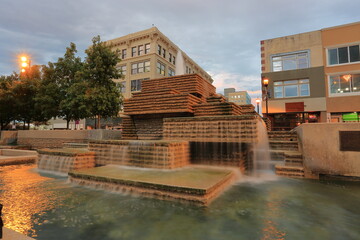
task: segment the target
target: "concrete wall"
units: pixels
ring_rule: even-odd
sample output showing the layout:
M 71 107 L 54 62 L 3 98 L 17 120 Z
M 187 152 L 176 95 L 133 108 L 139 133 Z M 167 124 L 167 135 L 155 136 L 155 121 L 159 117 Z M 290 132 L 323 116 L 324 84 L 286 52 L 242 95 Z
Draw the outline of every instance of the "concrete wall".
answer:
M 17 131 L 1 131 L 0 134 L 0 144 L 8 144 L 15 143 L 17 138 Z
M 318 175 L 319 174 L 350 176 L 360 177 L 360 151 L 340 151 L 339 131 L 360 131 L 360 123 L 314 123 L 310 124 L 303 124 L 297 128 L 298 136 L 304 159 L 304 166 L 307 173 Z
M 81 143 L 87 143 L 91 139 L 95 140 L 106 139 L 121 139 L 121 132 L 114 130 L 104 130 L 100 129 L 98 130 L 42 130 L 28 130 L 18 131 L 18 141 L 17 141 L 19 145 L 28 145 L 34 148 L 53 148 L 62 147 L 64 143 L 68 142 Z
M 271 63 L 271 56 L 274 54 L 293 52 L 306 50 L 310 50 L 310 61 L 311 67 L 316 67 L 323 66 L 322 52 L 322 48 L 321 31 L 315 31 L 293 35 L 271 39 L 265 40 L 262 46 L 263 48 L 262 52 L 264 61 L 263 66 L 266 68 L 261 72 L 272 72 Z

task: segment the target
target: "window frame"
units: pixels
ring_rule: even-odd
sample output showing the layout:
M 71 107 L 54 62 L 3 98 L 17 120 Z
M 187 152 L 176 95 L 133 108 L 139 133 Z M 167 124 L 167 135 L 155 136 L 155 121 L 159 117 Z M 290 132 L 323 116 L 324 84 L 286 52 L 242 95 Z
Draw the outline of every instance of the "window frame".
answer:
M 359 91 L 353 91 L 354 85 L 354 75 L 357 75 L 360 83 L 360 71 L 351 71 L 349 72 L 344 72 L 329 74 L 327 77 L 328 82 L 327 83 L 328 85 L 328 89 L 329 97 L 337 97 L 352 96 L 356 96 L 360 95 L 360 84 L 359 85 Z M 332 90 L 331 83 L 332 77 L 338 77 L 339 79 L 340 80 L 342 76 L 346 76 L 344 75 L 351 75 L 351 80 L 349 83 L 349 92 L 343 92 L 333 93 Z M 341 84 L 341 81 L 338 83 Z
M 290 52 L 275 54 L 270 55 L 271 72 L 275 72 L 288 71 L 302 69 L 310 68 L 311 66 L 311 59 L 310 57 L 311 51 L 308 49 L 299 51 L 291 52 Z M 292 69 L 288 69 L 284 70 L 284 58 L 289 57 L 291 56 L 295 56 L 296 64 L 296 68 Z M 306 54 L 306 57 L 307 63 L 306 67 L 303 67 L 299 68 L 301 59 L 305 59 L 300 56 L 298 56 L 302 54 Z M 277 63 L 279 62 L 282 63 L 277 66 L 281 68 L 281 70 L 275 70 L 276 66 L 274 66 L 274 62 Z M 274 58 L 280 58 L 275 60 Z
M 148 44 L 145 44 L 145 54 L 149 54 L 150 52 L 150 47 L 151 47 L 150 43 L 146 43 Z
M 125 59 L 127 54 L 127 49 L 122 49 L 121 56 L 122 59 Z
M 144 45 L 139 45 L 138 48 L 138 56 L 140 56 L 144 54 Z
M 359 64 L 360 62 L 360 43 L 358 42 L 354 43 L 352 43 L 345 45 L 331 46 L 326 48 L 326 54 L 327 62 L 327 66 L 331 67 L 334 66 L 344 65 L 353 64 Z M 345 48 L 347 49 L 347 62 L 344 62 L 340 63 L 340 58 L 339 49 L 342 49 Z M 351 47 L 355 47 L 357 46 L 358 48 L 358 60 L 356 61 L 351 61 L 352 55 L 350 49 Z M 331 64 L 330 58 L 332 54 L 329 53 L 332 51 L 333 51 L 336 50 L 337 59 L 336 63 Z
M 131 74 L 133 75 L 143 73 L 150 72 L 150 60 L 147 60 L 143 61 L 135 62 L 131 63 Z
M 274 99 L 296 98 L 309 97 L 311 96 L 310 81 L 309 79 L 291 79 L 287 80 L 275 81 L 273 85 Z M 286 93 L 286 87 L 293 87 L 296 86 L 296 90 L 297 94 L 296 96 L 287 96 Z M 308 87 L 308 93 L 307 95 L 303 95 L 301 94 L 302 90 L 301 86 L 304 86 L 302 85 L 307 85 Z M 281 92 L 281 96 L 276 96 L 276 93 L 280 93 Z M 282 91 L 276 91 L 276 88 L 279 89 Z
M 166 69 L 166 65 L 163 63 L 159 61 L 157 61 L 157 73 L 161 75 L 166 76 L 165 69 Z
M 131 56 L 134 57 L 138 55 L 136 55 L 137 51 L 137 47 L 136 46 L 131 48 L 132 52 L 131 50 Z

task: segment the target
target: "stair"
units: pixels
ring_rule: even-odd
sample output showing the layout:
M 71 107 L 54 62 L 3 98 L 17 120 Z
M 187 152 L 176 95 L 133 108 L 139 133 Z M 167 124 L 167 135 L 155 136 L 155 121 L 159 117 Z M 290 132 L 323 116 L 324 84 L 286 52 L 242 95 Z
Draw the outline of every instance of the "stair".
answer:
M 275 168 L 275 173 L 278 175 L 286 177 L 300 178 L 304 178 L 305 174 L 304 173 L 304 169 L 303 167 L 295 166 L 290 166 L 276 165 Z
M 275 173 L 280 176 L 298 178 L 304 178 L 303 156 L 299 151 L 298 145 L 298 141 L 296 132 L 284 131 L 272 131 L 268 132 L 270 148 L 272 160 L 277 163 L 275 166 Z

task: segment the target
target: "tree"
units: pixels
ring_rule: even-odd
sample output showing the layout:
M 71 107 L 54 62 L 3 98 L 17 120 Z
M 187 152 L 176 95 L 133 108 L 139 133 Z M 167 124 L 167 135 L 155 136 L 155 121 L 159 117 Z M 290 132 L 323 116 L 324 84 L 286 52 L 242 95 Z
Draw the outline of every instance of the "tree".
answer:
M 14 113 L 15 107 L 15 99 L 13 94 L 12 91 L 13 82 L 18 80 L 19 76 L 15 73 L 11 74 L 13 75 L 7 76 L 0 76 L 0 130 L 5 129 L 8 124 L 12 121 L 15 120 L 15 111 Z
M 115 67 L 120 61 L 120 53 L 117 51 L 112 51 L 110 46 L 100 40 L 100 36 L 98 36 L 93 38 L 92 42 L 93 42 L 92 46 L 85 51 L 87 55 L 84 66 L 84 70 L 80 77 L 86 80 L 88 87 L 87 96 L 89 100 L 91 116 L 98 116 L 98 124 L 101 117 L 105 118 L 117 116 L 120 110 L 120 106 L 122 103 L 122 99 L 119 86 L 113 80 L 121 77 L 121 71 Z
M 87 86 L 84 79 L 80 78 L 81 72 L 83 69 L 83 63 L 80 57 L 74 56 L 77 52 L 75 43 L 70 43 L 70 46 L 66 48 L 66 51 L 64 57 L 58 58 L 58 61 L 54 63 L 49 62 L 48 66 L 44 66 L 43 73 L 43 78 L 37 99 L 37 103 L 46 117 L 49 119 L 52 117 L 61 117 L 67 121 L 67 128 L 69 128 L 69 121 L 76 120 L 90 116 L 87 106 L 88 99 L 85 95 Z
M 24 122 L 24 129 L 27 122 L 29 128 L 30 122 L 35 121 L 43 121 L 43 117 L 41 111 L 36 108 L 35 100 L 35 96 L 36 96 L 39 88 L 41 76 L 40 70 L 40 66 L 36 65 L 30 67 L 29 71 L 22 73 L 17 81 L 13 81 L 12 90 L 14 101 L 14 113 L 15 119 L 19 120 Z

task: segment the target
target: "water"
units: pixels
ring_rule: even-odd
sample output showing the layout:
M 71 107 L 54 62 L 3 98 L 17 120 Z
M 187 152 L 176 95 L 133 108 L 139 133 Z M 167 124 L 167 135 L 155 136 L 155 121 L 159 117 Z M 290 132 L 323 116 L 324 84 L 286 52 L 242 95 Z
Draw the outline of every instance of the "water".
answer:
M 4 204 L 3 215 L 5 226 L 39 239 L 66 240 L 92 239 L 110 240 L 114 239 L 159 240 L 181 240 L 185 239 L 194 240 L 289 239 L 315 239 L 360 239 L 360 183 L 301 180 L 277 178 L 270 181 L 247 177 L 226 192 L 207 207 L 200 207 L 177 203 L 129 196 L 73 186 L 64 178 L 51 175 L 41 175 L 34 169 L 35 165 L 21 165 L 0 167 L 0 202 Z

